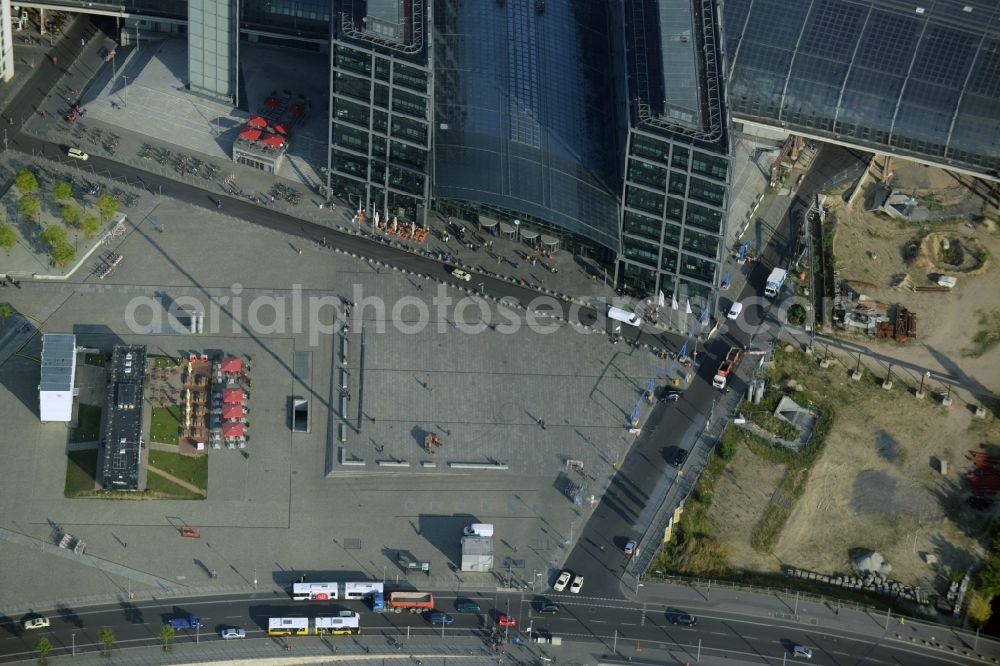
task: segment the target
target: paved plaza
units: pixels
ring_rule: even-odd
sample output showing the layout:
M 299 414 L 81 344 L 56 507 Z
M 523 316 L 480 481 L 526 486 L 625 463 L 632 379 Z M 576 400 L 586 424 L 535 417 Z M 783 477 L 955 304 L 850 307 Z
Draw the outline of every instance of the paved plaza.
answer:
M 4 467 L 0 472 L 0 525 L 11 537 L 1 541 L 13 565 L 0 573 L 3 607 L 65 596 L 58 577 L 47 578 L 42 570 L 60 553 L 36 557 L 50 545 L 54 524 L 87 542 L 87 557 L 72 566 L 91 570 L 113 565 L 114 574 L 80 576 L 74 598 L 120 594 L 123 580 L 139 594 L 160 590 L 243 589 L 284 584 L 305 572 L 312 580 L 335 571 L 354 577 L 406 577 L 395 556 L 401 551 L 431 563 L 431 576 L 412 580 L 416 586 L 496 587 L 498 577 L 452 573 L 447 564 L 460 561 L 460 529 L 472 521 L 496 524 L 495 574 L 518 581 L 546 583 L 589 513 L 588 496 L 598 496 L 631 442 L 625 429 L 629 413 L 659 362 L 647 351 L 609 344 L 606 337 L 540 319 L 552 332 L 537 332 L 522 321 L 516 333 L 504 329 L 461 332 L 485 319 L 507 325 L 496 304 L 437 310 L 442 295 L 457 300 L 465 293 L 316 246 L 296 247 L 297 240 L 206 210 L 155 197 L 153 213 L 163 233 L 133 219 L 116 249 L 126 258 L 113 276 L 100 281 L 84 271 L 59 284 L 32 283 L 5 295 L 18 311 L 36 320 L 43 332 L 75 332 L 80 344 L 105 349 L 116 343 L 146 344 L 151 354 L 217 353 L 250 354 L 255 362 L 249 457 L 226 449 L 210 451 L 208 497 L 205 501 L 68 500 L 63 497 L 67 450 L 65 425 L 37 422 L 39 335 L 17 350 L 5 346 L 0 374 L 0 403 L 5 405 Z M 191 335 L 172 330 L 166 310 L 195 301 L 206 310 L 206 335 Z M 342 412 L 336 386 L 342 368 L 338 312 L 343 299 L 353 300 L 346 371 L 351 398 Z M 311 432 L 293 435 L 287 423 L 291 395 L 308 396 L 311 408 Z M 304 383 L 295 377 L 296 352 L 310 352 L 308 379 Z M 420 447 L 426 432 L 440 433 L 444 444 L 432 455 Z M 183 539 L 176 528 L 183 522 L 202 526 L 202 539 Z M 500 463 L 509 469 L 455 469 L 454 463 Z M 579 506 L 563 490 L 567 478 L 581 487 Z M 580 460 L 588 478 L 566 470 L 566 459 Z M 425 307 L 429 316 L 425 327 L 405 333 Z M 339 465 L 339 447 L 365 466 Z M 378 461 L 410 461 L 410 467 L 379 467 Z M 323 332 L 308 323 L 313 302 Z M 349 425 L 344 442 L 338 441 L 340 423 Z

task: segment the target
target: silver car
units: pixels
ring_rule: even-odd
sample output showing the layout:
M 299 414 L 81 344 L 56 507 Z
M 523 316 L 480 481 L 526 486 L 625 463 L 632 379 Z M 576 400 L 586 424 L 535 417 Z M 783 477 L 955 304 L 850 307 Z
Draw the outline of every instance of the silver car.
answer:
M 811 659 L 813 655 L 811 648 L 801 645 L 797 644 L 793 646 L 792 654 L 793 652 L 793 657 L 798 658 Z
M 246 635 L 245 629 L 241 628 L 226 628 L 221 631 L 221 637 L 226 640 L 235 639 L 244 639 Z

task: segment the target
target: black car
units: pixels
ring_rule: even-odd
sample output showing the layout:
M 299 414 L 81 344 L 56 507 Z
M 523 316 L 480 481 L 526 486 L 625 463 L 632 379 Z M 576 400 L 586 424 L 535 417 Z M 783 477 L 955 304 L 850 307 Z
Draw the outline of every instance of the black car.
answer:
M 683 466 L 686 461 L 688 455 L 688 451 L 683 449 L 679 449 L 676 454 L 672 462 L 672 464 L 675 468 L 679 468 Z
M 560 612 L 559 604 L 548 600 L 539 600 L 536 605 L 537 612 L 541 614 L 550 614 L 555 615 Z
M 684 625 L 689 627 L 693 627 L 697 625 L 697 619 L 695 616 L 685 613 L 670 613 L 667 618 L 672 625 Z

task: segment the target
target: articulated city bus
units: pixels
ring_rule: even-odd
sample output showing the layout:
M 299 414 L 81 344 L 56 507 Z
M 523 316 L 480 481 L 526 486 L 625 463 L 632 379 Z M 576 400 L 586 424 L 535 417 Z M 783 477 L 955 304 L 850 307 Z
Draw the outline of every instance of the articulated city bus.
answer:
M 270 618 L 268 624 L 268 634 L 272 636 L 345 635 L 357 635 L 362 633 L 359 621 L 359 615 L 351 611 L 341 611 L 338 615 L 317 617 L 312 619 L 303 617 L 283 618 Z
M 291 635 L 304 636 L 309 635 L 309 618 L 270 618 L 268 624 L 268 634 L 274 636 L 287 636 Z
M 348 611 L 343 611 L 337 616 L 325 616 L 315 618 L 314 631 L 315 635 L 341 635 L 362 634 L 359 624 L 359 614 Z
M 321 582 L 317 583 L 293 583 L 292 596 L 293 600 L 316 600 L 321 601 L 334 600 L 338 600 L 338 583 L 332 582 Z

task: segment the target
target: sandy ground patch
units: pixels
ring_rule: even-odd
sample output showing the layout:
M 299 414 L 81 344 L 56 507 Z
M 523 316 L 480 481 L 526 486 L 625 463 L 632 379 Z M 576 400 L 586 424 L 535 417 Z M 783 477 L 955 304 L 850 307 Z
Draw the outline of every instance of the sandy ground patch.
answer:
M 785 466 L 762 460 L 744 447 L 737 450 L 736 456 L 731 460 L 718 480 L 714 495 L 715 499 L 709 511 L 709 516 L 716 526 L 719 538 L 725 542 L 732 562 L 738 562 L 740 568 L 755 570 L 773 570 L 777 563 L 773 556 L 758 553 L 750 545 L 748 525 L 751 529 L 764 514 L 771 501 L 772 494 L 784 474 Z
M 855 281 L 852 288 L 877 301 L 890 304 L 899 303 L 918 314 L 918 338 L 900 347 L 893 342 L 886 352 L 915 363 L 967 378 L 984 390 L 1000 392 L 1000 348 L 995 348 L 977 359 L 962 356 L 962 350 L 970 345 L 972 336 L 979 328 L 979 312 L 1000 307 L 995 286 L 1000 275 L 1000 235 L 993 224 L 933 226 L 930 230 L 959 238 L 972 238 L 989 252 L 988 266 L 976 275 L 967 275 L 933 266 L 925 260 L 907 265 L 904 259 L 907 243 L 922 237 L 919 225 L 908 226 L 881 216 L 865 213 L 861 196 L 849 208 L 838 196 L 830 196 L 826 201 L 837 220 L 834 250 L 840 277 Z M 976 197 L 944 171 L 900 162 L 895 168 L 897 189 L 919 197 L 932 197 L 938 215 L 947 215 L 951 205 L 958 212 L 983 209 Z M 928 275 L 943 273 L 958 277 L 958 286 L 951 293 L 918 293 L 908 289 L 892 288 L 897 276 L 905 272 L 915 285 L 932 285 Z
M 785 564 L 827 573 L 852 571 L 849 552 L 853 548 L 878 549 L 894 567 L 893 578 L 927 587 L 944 579 L 951 570 L 964 570 L 983 553 L 977 540 L 996 511 L 976 512 L 964 503 L 969 494 L 962 477 L 969 464 L 969 452 L 985 445 L 1000 446 L 1000 425 L 995 419 L 985 422 L 975 419 L 967 408 L 944 408 L 927 399 L 921 402 L 902 389 L 883 391 L 870 377 L 857 384 L 840 365 L 820 370 L 814 359 L 796 351 L 783 362 L 811 393 L 837 406 L 837 413 L 825 449 L 811 470 L 806 490 L 794 507 L 771 558 L 753 551 L 749 544 L 752 529 L 763 514 L 783 471 L 777 466 L 760 460 L 743 448 L 716 491 L 712 509 L 719 526 L 719 536 L 727 545 L 733 567 L 776 572 Z M 926 552 L 937 556 L 938 564 L 929 567 L 922 557 Z M 947 462 L 948 474 L 941 475 L 939 461 Z

